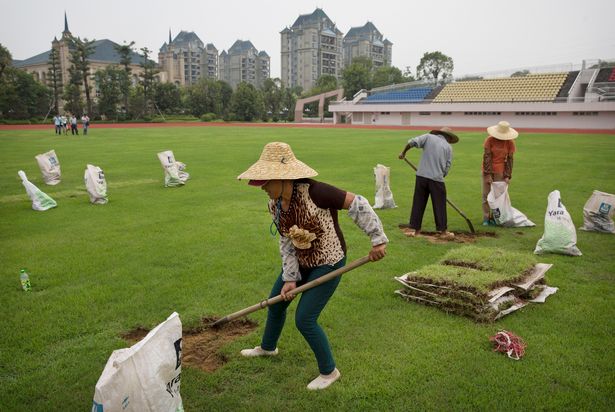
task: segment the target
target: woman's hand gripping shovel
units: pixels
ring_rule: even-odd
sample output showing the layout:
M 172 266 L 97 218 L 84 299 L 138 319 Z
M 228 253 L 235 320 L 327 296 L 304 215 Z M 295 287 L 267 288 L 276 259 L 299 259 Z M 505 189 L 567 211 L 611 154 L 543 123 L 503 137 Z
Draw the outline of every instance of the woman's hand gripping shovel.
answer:
M 370 261 L 369 256 L 364 256 L 342 267 L 292 290 L 289 294 L 295 296 L 307 290 L 315 287 L 330 280 L 358 267 Z M 269 306 L 273 305 L 282 301 L 283 299 L 281 295 L 278 295 L 272 298 L 266 299 L 256 304 L 226 316 L 211 324 L 211 327 L 218 327 L 233 320 Z

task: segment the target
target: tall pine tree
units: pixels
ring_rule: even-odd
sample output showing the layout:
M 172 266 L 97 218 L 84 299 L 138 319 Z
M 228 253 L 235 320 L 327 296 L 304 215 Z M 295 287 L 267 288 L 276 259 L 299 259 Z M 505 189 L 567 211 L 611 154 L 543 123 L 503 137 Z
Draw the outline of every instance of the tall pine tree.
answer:
M 139 74 L 141 79 L 140 83 L 143 88 L 144 101 L 143 104 L 143 111 L 144 115 L 149 114 L 150 100 L 150 95 L 152 91 L 152 87 L 155 80 L 155 77 L 158 72 L 156 68 L 156 64 L 152 61 L 148 59 L 151 51 L 146 47 L 140 49 L 143 54 L 143 59 L 140 65 L 143 69 L 143 73 Z
M 47 74 L 47 85 L 51 90 L 53 98 L 54 114 L 59 114 L 59 101 L 61 92 L 62 84 L 62 75 L 61 71 L 59 53 L 57 48 L 52 47 L 51 51 L 49 55 L 48 63 L 49 67 Z
M 119 45 L 114 46 L 115 50 L 119 54 L 120 58 L 120 64 L 123 68 L 123 72 L 120 78 L 120 88 L 122 95 L 124 106 L 124 110 L 127 111 L 129 106 L 129 101 L 131 82 L 131 78 L 132 70 L 130 66 L 132 62 L 131 56 L 135 42 L 131 41 L 129 44 Z

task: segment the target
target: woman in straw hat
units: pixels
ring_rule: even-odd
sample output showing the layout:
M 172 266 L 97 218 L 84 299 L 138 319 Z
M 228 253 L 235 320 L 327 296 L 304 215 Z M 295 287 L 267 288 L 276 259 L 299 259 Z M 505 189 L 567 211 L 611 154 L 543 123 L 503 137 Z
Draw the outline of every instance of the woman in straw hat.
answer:
M 370 238 L 372 246 L 369 254 L 370 260 L 375 261 L 385 257 L 388 240 L 379 219 L 365 198 L 309 178 L 317 175 L 316 171 L 297 159 L 287 143 L 273 142 L 265 145 L 259 160 L 237 178 L 248 179 L 250 185 L 260 187 L 266 192 L 269 198 L 269 210 L 273 220 L 270 230 L 273 235 L 280 233 L 279 244 L 282 261 L 282 269 L 274 284 L 270 296 L 282 295 L 283 301 L 269 307 L 266 325 L 260 346 L 240 351 L 243 356 L 252 357 L 278 355 L 277 343 L 284 325 L 287 308 L 294 296 L 291 290 L 346 265 L 346 246 L 338 221 L 338 210 L 347 209 L 350 217 Z M 296 310 L 295 323 L 315 354 L 320 374 L 308 385 L 308 389 L 324 389 L 341 377 L 336 367 L 327 337 L 316 321 L 341 280 L 337 277 L 303 293 Z
M 487 199 L 487 197 L 491 189 L 491 183 L 501 181 L 508 183 L 512 177 L 513 161 L 513 155 L 515 151 L 515 145 L 513 140 L 517 138 L 518 132 L 509 125 L 508 121 L 501 121 L 496 125 L 487 128 L 489 135 L 484 143 L 484 150 L 482 166 L 482 199 L 483 221 L 483 226 L 494 226 L 495 222 L 491 215 L 491 211 Z

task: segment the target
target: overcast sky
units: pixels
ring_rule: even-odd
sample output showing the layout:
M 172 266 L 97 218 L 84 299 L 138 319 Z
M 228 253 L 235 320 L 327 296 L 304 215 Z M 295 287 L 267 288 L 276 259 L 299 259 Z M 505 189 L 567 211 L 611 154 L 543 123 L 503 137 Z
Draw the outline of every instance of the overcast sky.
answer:
M 0 43 L 9 49 L 14 59 L 22 60 L 50 49 L 51 40 L 62 35 L 65 10 L 72 35 L 90 39 L 109 39 L 118 43 L 135 41 L 136 48 L 147 47 L 157 56 L 158 49 L 168 38 L 169 27 L 174 38 L 180 30 L 193 31 L 206 43 L 213 43 L 219 51 L 226 50 L 238 39 L 251 41 L 258 50 L 265 50 L 271 57 L 271 77 L 280 77 L 280 31 L 287 26 L 291 26 L 299 15 L 312 13 L 317 6 L 322 9 L 344 34 L 352 27 L 360 27 L 370 20 L 393 44 L 393 65 L 401 69 L 410 66 L 413 75 L 423 54 L 428 51 L 440 51 L 454 59 L 454 76 L 567 63 L 580 64 L 583 59 L 615 59 L 615 0 L 508 0 L 478 0 L 474 1 L 448 0 L 425 1 L 399 0 L 334 0 L 317 2 L 306 0 L 231 0 L 227 1 L 189 0 L 110 0 L 102 1 L 80 0 L 0 0 L 2 13 L 0 28 Z

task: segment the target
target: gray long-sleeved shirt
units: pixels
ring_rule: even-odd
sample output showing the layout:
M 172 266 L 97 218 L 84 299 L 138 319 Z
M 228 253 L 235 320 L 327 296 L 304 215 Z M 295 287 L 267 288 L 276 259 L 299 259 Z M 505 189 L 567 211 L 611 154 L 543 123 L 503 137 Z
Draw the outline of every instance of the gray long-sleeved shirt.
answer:
M 433 134 L 425 134 L 408 140 L 408 144 L 413 147 L 423 148 L 423 152 L 416 175 L 436 181 L 443 182 L 449 171 L 452 163 L 452 148 L 444 136 Z

